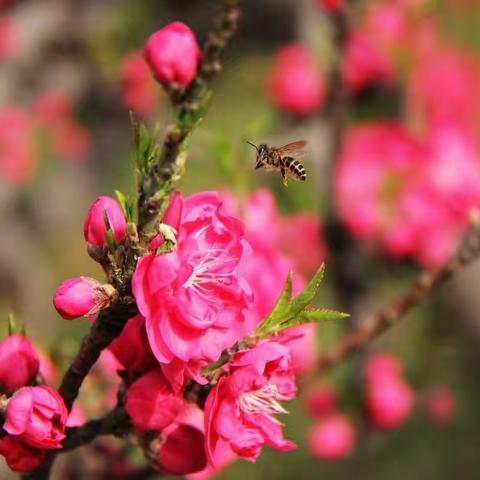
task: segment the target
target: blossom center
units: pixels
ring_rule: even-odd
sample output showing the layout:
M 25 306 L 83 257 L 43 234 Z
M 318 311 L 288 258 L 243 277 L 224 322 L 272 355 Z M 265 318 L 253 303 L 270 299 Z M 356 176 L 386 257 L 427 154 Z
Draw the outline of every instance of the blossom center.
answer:
M 228 285 L 231 284 L 236 274 L 236 258 L 230 255 L 227 250 L 212 248 L 199 254 L 194 263 L 192 272 L 190 276 L 183 285 L 184 288 L 191 288 L 195 290 L 197 294 L 208 299 L 210 292 L 206 284 Z
M 285 414 L 289 412 L 279 403 L 280 400 L 284 400 L 284 398 L 279 391 L 277 386 L 273 384 L 268 384 L 259 389 L 245 393 L 243 393 L 239 398 L 238 403 L 241 410 L 246 413 L 255 414 L 261 413 L 271 415 L 281 413 Z

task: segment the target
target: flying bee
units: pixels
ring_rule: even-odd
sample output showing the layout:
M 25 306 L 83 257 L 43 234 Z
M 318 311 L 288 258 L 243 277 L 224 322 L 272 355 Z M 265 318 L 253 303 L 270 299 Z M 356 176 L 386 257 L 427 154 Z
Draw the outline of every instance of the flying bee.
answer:
M 256 145 L 250 142 L 246 142 L 256 149 L 257 153 L 255 169 L 276 170 L 280 170 L 282 177 L 283 184 L 288 187 L 288 177 L 291 176 L 295 179 L 301 181 L 306 181 L 306 170 L 298 158 L 303 157 L 306 153 L 304 149 L 307 142 L 303 141 L 298 141 L 279 147 L 275 147 L 264 144 Z

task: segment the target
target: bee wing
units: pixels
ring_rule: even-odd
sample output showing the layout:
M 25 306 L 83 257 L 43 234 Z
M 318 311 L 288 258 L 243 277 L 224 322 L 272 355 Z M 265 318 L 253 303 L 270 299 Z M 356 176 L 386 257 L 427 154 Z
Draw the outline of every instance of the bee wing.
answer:
M 300 158 L 306 155 L 306 151 L 304 149 L 307 144 L 307 141 L 296 141 L 277 148 L 278 153 L 283 157 L 290 156 L 296 158 Z

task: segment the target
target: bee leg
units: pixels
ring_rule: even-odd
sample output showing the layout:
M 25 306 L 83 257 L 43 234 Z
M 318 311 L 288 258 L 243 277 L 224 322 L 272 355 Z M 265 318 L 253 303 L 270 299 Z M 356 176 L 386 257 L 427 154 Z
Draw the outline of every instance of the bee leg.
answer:
M 281 169 L 282 181 L 284 186 L 287 187 L 288 187 L 288 178 L 286 169 L 282 165 Z

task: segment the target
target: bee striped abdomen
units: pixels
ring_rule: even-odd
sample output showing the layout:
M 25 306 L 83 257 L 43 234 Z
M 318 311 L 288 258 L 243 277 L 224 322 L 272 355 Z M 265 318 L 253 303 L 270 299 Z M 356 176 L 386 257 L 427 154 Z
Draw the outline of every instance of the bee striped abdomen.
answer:
M 291 157 L 285 157 L 283 160 L 285 166 L 294 177 L 301 181 L 305 181 L 306 179 L 306 171 L 303 165 L 297 160 Z

